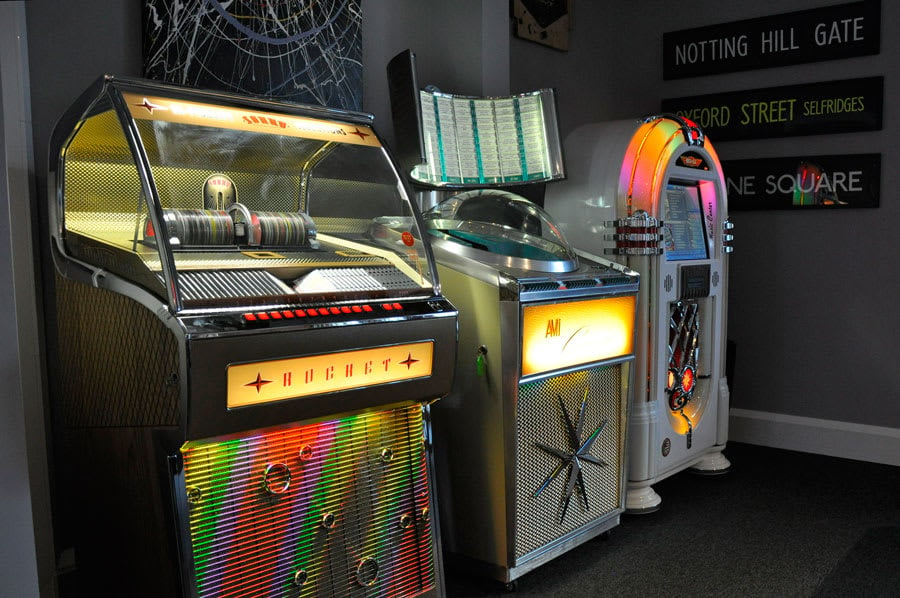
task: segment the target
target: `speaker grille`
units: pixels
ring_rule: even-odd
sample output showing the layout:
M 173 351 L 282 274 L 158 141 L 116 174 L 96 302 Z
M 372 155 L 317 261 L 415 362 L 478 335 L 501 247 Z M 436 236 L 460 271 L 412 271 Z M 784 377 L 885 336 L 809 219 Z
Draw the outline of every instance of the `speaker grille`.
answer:
M 617 509 L 621 503 L 620 475 L 624 443 L 623 439 L 624 404 L 622 394 L 622 364 L 610 367 L 595 368 L 520 385 L 516 425 L 517 433 L 515 536 L 515 554 L 517 561 L 526 555 L 602 519 Z M 571 474 L 575 476 L 571 459 L 562 457 L 579 451 L 605 462 L 602 466 L 587 459 L 579 459 L 584 495 L 580 491 L 581 483 L 577 483 L 566 508 L 567 485 Z M 569 431 L 577 429 L 583 400 L 584 404 L 583 422 L 577 440 L 571 437 Z M 599 434 L 592 445 L 587 439 L 600 428 Z M 556 455 L 538 445 L 557 450 Z M 556 477 L 543 486 L 556 471 Z
M 221 441 L 191 441 L 182 447 L 196 588 L 198 596 L 411 596 L 433 589 L 436 583 L 422 406 L 365 414 Z
M 179 358 L 175 337 L 153 313 L 132 299 L 104 289 L 95 288 L 63 278 L 56 274 L 59 369 L 58 377 L 59 391 L 54 398 L 64 427 L 173 426 L 179 423 Z

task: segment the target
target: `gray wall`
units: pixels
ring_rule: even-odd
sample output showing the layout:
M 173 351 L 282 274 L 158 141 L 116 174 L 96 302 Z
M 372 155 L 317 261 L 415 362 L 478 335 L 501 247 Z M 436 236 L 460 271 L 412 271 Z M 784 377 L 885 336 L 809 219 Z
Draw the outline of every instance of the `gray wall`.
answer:
M 895 375 L 900 331 L 900 278 L 897 274 L 900 175 L 894 166 L 900 159 L 900 127 L 896 98 L 900 96 L 900 38 L 895 24 L 900 20 L 900 3 L 882 1 L 882 51 L 876 56 L 663 82 L 661 34 L 671 31 L 841 3 L 831 0 L 761 0 L 757 2 L 699 0 L 686 4 L 659 0 L 632 2 L 577 2 L 570 51 L 563 53 L 514 38 L 511 42 L 510 80 L 513 91 L 548 86 L 557 88 L 563 136 L 581 123 L 638 117 L 658 111 L 662 98 L 877 75 L 885 76 L 884 130 L 879 132 L 716 143 L 721 160 L 733 159 L 872 152 L 882 154 L 881 208 L 840 211 L 786 211 L 732 212 L 737 246 L 731 262 L 728 336 L 736 343 L 737 355 L 731 408 L 900 429 L 900 379 Z
M 44 467 L 39 403 L 25 401 L 26 397 L 40 397 L 40 372 L 36 325 L 37 320 L 30 232 L 30 128 L 28 102 L 27 52 L 24 46 L 25 22 L 24 7 L 21 2 L 5 2 L 0 5 L 0 98 L 0 302 L 4 316 L 0 324 L 0 378 L 4 387 L 0 397 L 0 489 L 0 529 L 4 530 L 0 545 L 0 596 L 35 596 L 39 588 L 34 516 L 45 504 L 42 492 L 32 493 L 30 478 L 40 477 Z M 28 417 L 37 415 L 38 430 L 30 444 L 26 431 Z M 36 471 L 30 471 L 29 455 L 36 466 Z
M 40 289 L 52 276 L 52 266 L 47 257 L 48 239 L 46 219 L 47 193 L 46 189 L 47 149 L 50 134 L 58 117 L 91 82 L 104 73 L 137 76 L 141 74 L 141 17 L 139 1 L 95 0 L 88 2 L 61 2 L 50 0 L 29 0 L 24 3 L 27 28 L 34 166 L 34 190 L 32 194 L 33 250 L 40 262 L 34 286 Z M 34 445 L 44 446 L 44 423 L 41 416 L 45 398 L 33 390 L 24 394 L 25 413 L 38 413 L 28 421 L 29 460 L 31 464 L 31 476 L 34 537 L 37 550 L 37 570 L 42 596 L 54 596 L 56 591 L 54 573 L 56 565 L 49 509 L 50 497 L 46 455 Z M 0 596 L 35 596 L 34 591 L 17 591 L 15 584 L 23 578 L 0 571 Z M 4 532 L 0 545 L 0 556 L 8 550 L 20 550 L 19 542 Z M 44 340 L 31 332 L 33 344 L 38 345 Z M 52 297 L 44 296 L 38 291 L 38 300 L 52 301 Z M 6 298 L 0 298 L 0 305 L 6 306 Z M 32 247 L 18 247 L 32 253 Z M 21 335 L 23 322 L 18 322 Z
M 385 68 L 392 57 L 409 48 L 416 56 L 418 80 L 421 86 L 434 85 L 445 92 L 467 95 L 505 95 L 509 93 L 509 14 L 506 2 L 474 0 L 442 0 L 423 2 L 419 0 L 363 0 L 364 110 L 376 116 L 375 125 L 380 135 L 390 144 L 393 140 L 393 130 Z

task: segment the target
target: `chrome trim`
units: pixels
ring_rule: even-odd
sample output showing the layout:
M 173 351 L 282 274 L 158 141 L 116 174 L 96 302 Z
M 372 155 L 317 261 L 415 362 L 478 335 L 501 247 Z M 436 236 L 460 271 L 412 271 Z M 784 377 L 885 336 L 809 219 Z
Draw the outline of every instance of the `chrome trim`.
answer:
M 572 272 L 578 268 L 578 258 L 570 260 L 557 260 L 553 261 L 535 260 L 502 255 L 475 248 L 466 247 L 457 243 L 435 238 L 431 239 L 432 246 L 453 254 L 480 262 L 484 264 L 500 268 L 527 270 L 540 272 L 559 273 Z

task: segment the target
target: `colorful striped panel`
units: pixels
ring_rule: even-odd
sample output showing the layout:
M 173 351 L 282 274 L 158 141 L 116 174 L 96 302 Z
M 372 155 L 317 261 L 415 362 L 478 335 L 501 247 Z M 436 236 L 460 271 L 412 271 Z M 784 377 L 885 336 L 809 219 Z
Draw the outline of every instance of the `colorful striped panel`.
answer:
M 236 439 L 189 441 L 182 448 L 196 592 L 198 596 L 412 596 L 435 588 L 435 570 L 422 406 L 416 405 L 399 409 L 356 415 L 325 422 L 261 432 Z

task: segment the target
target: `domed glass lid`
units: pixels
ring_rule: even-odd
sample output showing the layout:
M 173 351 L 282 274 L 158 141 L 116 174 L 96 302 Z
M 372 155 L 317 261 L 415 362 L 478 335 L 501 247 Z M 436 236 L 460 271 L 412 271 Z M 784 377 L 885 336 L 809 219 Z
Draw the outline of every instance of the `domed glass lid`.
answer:
M 556 271 L 573 269 L 578 266 L 576 254 L 550 216 L 536 204 L 514 193 L 493 189 L 482 189 L 460 193 L 448 198 L 424 214 L 425 224 L 432 238 L 460 245 L 464 250 L 476 250 L 527 261 L 527 263 L 510 264 L 525 268 Z M 546 267 L 547 262 L 555 263 L 553 267 Z M 560 268 L 559 261 L 569 265 Z

